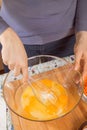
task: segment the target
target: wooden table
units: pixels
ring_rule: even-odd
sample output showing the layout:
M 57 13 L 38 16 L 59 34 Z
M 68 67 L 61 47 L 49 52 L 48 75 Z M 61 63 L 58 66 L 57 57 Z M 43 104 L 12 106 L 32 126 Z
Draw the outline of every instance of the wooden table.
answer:
M 87 104 L 81 100 L 79 104 L 73 111 L 62 118 L 51 121 L 45 122 L 37 122 L 26 120 L 22 118 L 11 112 L 12 120 L 14 126 L 14 130 L 78 130 L 79 126 L 80 128 L 81 123 L 87 120 Z M 59 76 L 59 74 L 57 70 L 55 69 L 56 70 L 52 71 L 52 73 L 56 73 L 57 71 L 57 76 Z M 46 75 L 48 74 L 46 73 L 45 73 Z M 53 76 L 53 75 L 54 74 L 50 75 Z M 15 85 L 16 87 L 18 86 L 16 85 Z M 11 92 L 10 94 L 12 94 Z M 15 87 L 14 88 L 15 90 Z
M 79 105 L 70 113 L 68 114 L 64 117 L 53 121 L 45 122 L 35 122 L 24 120 L 24 119 L 17 116 L 13 113 L 11 113 L 12 117 L 12 121 L 14 126 L 14 130 L 78 130 L 79 126 L 80 128 L 81 123 L 82 123 L 87 120 L 87 104 L 85 102 L 81 101 L 80 101 Z

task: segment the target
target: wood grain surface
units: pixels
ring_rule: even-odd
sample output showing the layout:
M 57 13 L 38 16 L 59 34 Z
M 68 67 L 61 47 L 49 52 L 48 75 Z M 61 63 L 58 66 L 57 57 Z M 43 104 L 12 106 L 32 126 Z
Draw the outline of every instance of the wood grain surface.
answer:
M 28 121 L 22 118 L 21 118 L 13 113 L 11 111 L 12 121 L 14 126 L 14 130 L 78 130 L 79 126 L 80 128 L 81 123 L 82 123 L 87 120 L 87 104 L 85 102 L 81 101 L 80 101 L 79 105 L 70 113 L 63 117 L 64 118 L 57 119 L 53 121 L 45 122 L 38 122 Z

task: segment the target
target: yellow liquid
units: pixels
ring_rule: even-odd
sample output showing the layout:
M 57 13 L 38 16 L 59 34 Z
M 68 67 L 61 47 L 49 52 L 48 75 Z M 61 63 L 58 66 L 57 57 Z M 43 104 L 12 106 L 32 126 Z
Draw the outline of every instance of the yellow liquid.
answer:
M 62 115 L 64 115 L 66 112 L 68 101 L 68 95 L 64 87 L 60 84 L 54 81 L 48 79 L 44 79 L 39 81 L 40 82 L 41 82 L 53 91 L 56 97 L 57 97 L 55 101 L 55 105 L 53 104 L 49 104 L 47 101 L 46 104 L 47 102 L 46 106 L 37 100 L 37 98 L 35 97 L 33 92 L 30 86 L 27 86 L 22 94 L 21 99 L 21 105 L 23 110 L 22 112 L 24 117 L 25 115 L 27 119 L 28 118 L 35 120 L 33 119 L 44 120 L 51 119 L 59 117 Z M 37 82 L 38 84 L 38 81 Z

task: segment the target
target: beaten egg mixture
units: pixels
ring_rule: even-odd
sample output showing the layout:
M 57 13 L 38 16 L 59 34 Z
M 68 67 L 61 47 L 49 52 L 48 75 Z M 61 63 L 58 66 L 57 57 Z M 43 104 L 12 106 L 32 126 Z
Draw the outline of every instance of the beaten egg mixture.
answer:
M 27 116 L 25 117 L 33 120 L 35 119 L 36 121 L 36 119 L 39 120 L 46 120 L 55 118 L 59 117 L 64 114 L 65 114 L 68 102 L 68 95 L 65 89 L 62 85 L 57 82 L 47 79 L 43 79 L 39 81 L 40 82 L 44 84 L 44 85 L 52 90 L 56 96 L 56 101 L 55 99 L 54 104 L 49 104 L 47 101 L 46 104 L 47 102 L 46 106 L 40 102 L 39 101 L 35 96 L 30 86 L 27 86 L 23 92 L 21 96 L 21 105 L 23 110 L 23 114 L 26 114 L 23 116 Z M 37 83 L 38 84 L 38 81 L 36 81 Z M 34 85 L 33 82 L 32 85 Z

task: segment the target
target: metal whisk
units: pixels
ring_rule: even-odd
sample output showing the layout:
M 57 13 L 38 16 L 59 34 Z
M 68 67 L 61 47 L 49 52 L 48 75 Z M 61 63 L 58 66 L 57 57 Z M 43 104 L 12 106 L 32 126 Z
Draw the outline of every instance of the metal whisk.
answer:
M 29 77 L 29 82 L 28 82 L 30 85 L 35 96 L 39 102 L 46 106 L 48 105 L 52 105 L 55 106 L 55 102 L 57 101 L 57 97 L 56 93 L 45 85 L 40 81 L 36 82 L 38 81 L 36 81 L 31 77 Z

